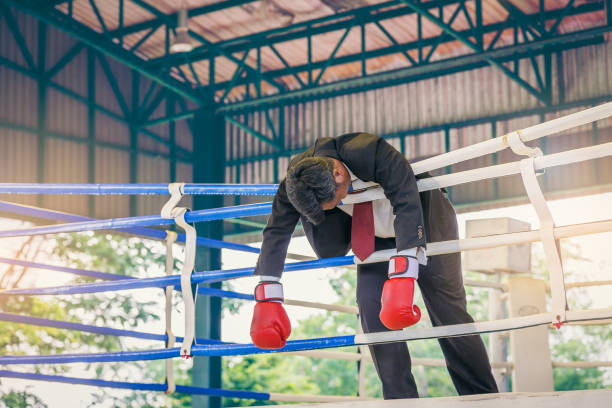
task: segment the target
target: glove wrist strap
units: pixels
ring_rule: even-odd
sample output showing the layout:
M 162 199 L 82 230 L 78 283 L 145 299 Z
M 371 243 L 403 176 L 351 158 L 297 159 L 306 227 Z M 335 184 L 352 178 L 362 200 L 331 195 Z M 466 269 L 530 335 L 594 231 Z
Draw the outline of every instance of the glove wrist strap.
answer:
M 258 302 L 274 301 L 283 303 L 284 299 L 284 296 L 282 284 L 278 282 L 270 281 L 261 281 L 255 288 L 255 300 Z
M 390 258 L 389 264 L 388 275 L 389 279 L 398 278 L 411 278 L 418 279 L 419 267 L 418 261 L 416 257 L 408 256 L 397 255 Z

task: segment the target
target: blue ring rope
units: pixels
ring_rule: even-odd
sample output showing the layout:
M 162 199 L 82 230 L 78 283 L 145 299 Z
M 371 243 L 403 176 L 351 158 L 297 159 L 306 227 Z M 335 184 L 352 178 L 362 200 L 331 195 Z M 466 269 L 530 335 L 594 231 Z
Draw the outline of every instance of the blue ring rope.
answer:
M 43 226 L 16 230 L 0 231 L 0 238 L 22 236 L 37 235 L 97 230 L 124 229 L 128 227 L 160 226 L 174 224 L 174 220 L 163 218 L 159 215 L 148 215 L 144 216 L 130 217 L 101 220 L 78 222 L 57 225 Z M 188 211 L 185 215 L 186 222 L 191 223 L 210 221 L 231 218 L 271 214 L 272 203 L 268 202 L 266 203 L 260 203 L 200 210 Z
M 37 317 L 27 316 L 9 313 L 0 312 L 0 321 L 2 321 L 48 327 L 87 332 L 96 334 L 136 338 L 150 340 L 167 342 L 167 334 L 159 334 L 120 329 L 116 329 L 71 322 L 55 320 Z M 213 339 L 197 338 L 195 343 L 202 344 L 231 344 L 231 343 Z M 176 342 L 182 342 L 184 337 L 176 336 Z
M 0 356 L 0 365 L 45 364 L 57 364 L 78 363 L 82 362 L 91 363 L 154 360 L 173 358 L 180 356 L 180 348 L 174 347 L 172 348 L 117 352 L 50 355 L 26 356 Z M 300 351 L 351 346 L 355 346 L 355 336 L 351 335 L 312 339 L 288 341 L 282 349 L 261 349 L 251 344 L 219 344 L 203 345 L 197 344 L 192 346 L 191 351 L 192 356 L 229 356 Z
M 0 377 L 43 381 L 102 387 L 108 388 L 127 389 L 143 391 L 159 391 L 163 392 L 167 391 L 167 384 L 143 383 L 135 383 L 94 379 L 89 379 L 32 373 L 25 373 L 6 370 L 0 370 Z M 211 388 L 199 387 L 192 386 L 176 385 L 176 392 L 181 393 L 190 394 L 207 395 L 220 397 L 249 399 L 266 400 L 270 400 L 270 394 L 257 392 Z
M 68 273 L 76 275 L 106 280 L 116 280 L 135 279 L 129 276 L 95 271 L 82 269 L 65 267 L 19 260 L 0 257 L 0 263 L 3 263 L 31 268 L 50 270 L 55 271 Z
M 4 211 L 26 216 L 52 220 L 69 222 L 96 221 L 95 219 L 86 217 L 33 207 L 8 202 L 0 201 L 0 211 Z M 197 237 L 197 245 L 200 246 L 222 249 L 229 249 L 254 253 L 260 253 L 259 248 L 255 248 L 247 245 L 201 237 Z M 165 231 L 158 230 L 139 227 L 120 229 L 119 231 L 154 239 L 165 240 L 167 235 Z M 177 236 L 177 242 L 185 242 L 185 234 L 179 233 Z
M 229 291 L 220 289 L 205 287 L 198 287 L 198 294 L 202 294 L 210 296 L 239 299 L 248 300 L 254 301 L 254 295 L 252 294 L 242 293 L 233 291 Z
M 88 270 L 51 265 L 31 262 L 0 257 L 0 263 L 5 263 L 25 267 L 50 270 L 68 273 L 80 276 L 83 276 L 111 281 L 131 279 L 135 279 L 134 277 L 123 275 L 100 272 Z M 249 300 L 254 300 L 254 295 L 250 294 L 205 287 L 198 287 L 198 293 L 200 294 L 225 298 L 231 298 Z M 179 291 L 181 290 L 180 286 L 174 288 Z
M 128 290 L 155 287 L 180 286 L 180 275 L 171 275 L 159 277 L 135 279 L 129 279 L 110 282 L 99 282 L 77 285 L 68 285 L 55 287 L 41 288 L 25 288 L 0 291 L 0 295 L 61 295 L 95 293 L 110 291 Z M 237 278 L 251 276 L 254 272 L 254 267 L 243 268 L 192 273 L 191 282 L 197 284 L 217 282 Z M 298 262 L 285 264 L 284 272 L 288 272 L 311 269 L 350 265 L 354 264 L 354 258 L 351 256 L 345 256 Z
M 0 183 L 0 194 L 38 194 L 87 195 L 169 195 L 168 184 L 79 184 L 57 183 Z M 184 195 L 275 195 L 279 184 L 184 184 Z

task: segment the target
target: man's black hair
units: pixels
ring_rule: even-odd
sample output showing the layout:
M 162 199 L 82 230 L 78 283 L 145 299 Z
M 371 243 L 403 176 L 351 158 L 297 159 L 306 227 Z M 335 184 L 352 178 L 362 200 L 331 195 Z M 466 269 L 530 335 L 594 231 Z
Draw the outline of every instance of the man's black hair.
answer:
M 289 199 L 297 211 L 304 216 L 313 224 L 318 225 L 323 221 L 325 216 L 320 204 L 334 199 L 336 192 L 336 186 L 333 174 L 334 163 L 332 159 L 327 157 L 307 157 L 300 160 L 289 168 L 286 179 L 286 189 Z

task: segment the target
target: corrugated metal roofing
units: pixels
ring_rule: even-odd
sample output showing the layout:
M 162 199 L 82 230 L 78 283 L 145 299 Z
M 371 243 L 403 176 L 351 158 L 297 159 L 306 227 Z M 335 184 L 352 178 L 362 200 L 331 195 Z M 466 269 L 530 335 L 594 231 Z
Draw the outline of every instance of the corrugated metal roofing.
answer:
M 382 0 L 362 0 L 358 1 L 342 0 L 296 0 L 290 1 L 260 0 L 189 18 L 189 29 L 214 43 L 228 40 L 321 17 L 329 16 L 339 11 L 365 6 L 386 3 Z M 416 14 L 412 13 L 384 20 L 380 24 L 400 43 L 416 41 L 418 37 Z M 316 62 L 327 60 L 344 33 L 342 29 L 313 36 L 312 61 Z M 605 21 L 605 10 L 564 18 L 558 29 L 561 34 L 598 25 Z M 302 38 L 275 44 L 277 51 L 293 66 L 307 63 L 307 40 Z M 138 48 L 138 52 L 145 60 L 160 57 L 165 54 L 166 32 L 161 26 Z M 410 62 L 400 53 L 367 60 L 367 71 L 372 73 L 410 66 Z M 186 0 L 182 1 L 160 0 L 149 3 L 165 14 L 175 13 L 181 8 L 191 9 L 221 2 L 210 0 Z M 88 0 L 73 0 L 73 17 L 101 33 L 102 28 Z M 321 82 L 340 80 L 361 75 L 361 63 L 355 62 L 327 68 Z M 104 0 L 96 3 L 108 29 L 113 30 L 119 28 L 119 0 Z M 495 0 L 482 0 L 483 24 L 505 21 L 510 13 Z M 367 52 L 394 45 L 374 23 L 365 24 Z M 132 2 L 125 2 L 124 27 L 153 19 L 152 14 Z M 360 29 L 358 25 L 351 29 L 337 53 L 337 57 L 361 52 Z M 432 56 L 431 61 L 464 54 L 471 51 L 467 46 L 457 41 L 440 45 Z M 220 55 L 215 62 L 215 82 L 229 81 L 232 77 L 237 64 Z M 261 49 L 263 71 L 282 69 L 284 64 L 267 45 Z M 192 64 L 201 84 L 208 84 L 209 72 L 208 61 L 198 61 Z M 422 37 L 426 39 L 438 36 L 441 32 L 441 28 L 422 18 Z M 536 13 L 539 9 L 540 0 L 513 2 L 523 13 Z M 463 12 L 459 12 L 451 26 L 457 30 L 465 30 L 471 27 Z M 124 36 L 124 44 L 129 49 L 147 34 L 148 30 Z M 512 44 L 514 35 L 513 30 L 509 28 L 503 32 L 497 43 L 500 46 Z M 567 0 L 550 0 L 545 3 L 547 11 L 567 7 Z M 290 90 L 299 87 L 299 82 L 292 76 L 285 76 L 281 80 Z M 453 4 L 442 7 L 446 21 L 456 12 L 460 6 Z M 473 22 L 476 14 L 475 2 L 465 2 L 465 8 Z M 245 61 L 254 68 L 257 63 L 256 50 L 251 50 Z M 197 83 L 186 63 L 180 68 L 191 83 Z M 243 98 L 245 87 L 238 87 L 230 95 L 230 99 Z M 485 44 L 495 38 L 495 33 L 487 33 L 485 37 Z M 261 86 L 264 94 L 270 90 L 270 85 L 264 81 Z M 67 4 L 60 4 L 57 8 L 67 13 Z M 403 5 L 394 5 L 381 10 L 397 9 Z M 431 9 L 433 16 L 439 16 L 438 9 Z M 577 6 L 588 2 L 578 0 L 573 4 Z M 233 54 L 238 59 L 242 58 L 243 52 Z M 549 20 L 545 25 L 549 28 L 555 23 Z M 300 73 L 301 80 L 306 80 L 306 73 Z M 417 51 L 411 51 L 411 56 L 416 59 Z

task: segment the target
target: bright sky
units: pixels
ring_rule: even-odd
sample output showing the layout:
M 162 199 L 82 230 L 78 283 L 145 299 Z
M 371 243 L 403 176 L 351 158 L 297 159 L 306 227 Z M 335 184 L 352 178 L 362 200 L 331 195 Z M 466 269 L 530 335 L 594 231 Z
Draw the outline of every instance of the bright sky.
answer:
M 557 225 L 564 225 L 612 219 L 612 193 L 596 195 L 548 202 Z M 37 394 L 51 407 L 71 408 L 87 406 L 93 389 L 89 387 L 2 379 L 1 391 L 10 387 L 21 389 L 25 387 Z M 330 275 L 336 273 L 332 269 L 286 273 L 283 277 L 286 298 L 333 303 L 337 301 L 334 293 L 327 283 Z M 582 257 L 591 259 L 593 267 L 589 271 L 589 279 L 596 280 L 612 279 L 612 232 L 570 239 L 580 245 Z M 539 227 L 537 217 L 530 205 L 523 205 L 459 215 L 460 235 L 465 236 L 465 221 L 469 219 L 501 217 L 510 217 L 531 223 L 533 230 Z M 248 331 L 250 324 L 252 305 L 248 304 L 241 309 L 241 313 L 226 318 L 223 322 L 222 331 L 224 340 L 240 342 L 250 342 Z M 227 269 L 254 265 L 258 255 L 223 250 L 223 267 Z M 39 286 L 47 286 L 60 284 L 71 278 L 61 273 L 31 270 L 29 284 Z M 612 307 L 612 300 L 609 295 L 609 288 L 602 287 L 589 290 L 595 307 Z M 299 320 L 317 312 L 310 309 L 288 306 L 287 310 L 293 325 L 297 325 Z M 290 252 L 314 255 L 304 237 L 292 240 Z M 235 291 L 251 293 L 255 284 L 255 278 L 243 278 L 235 281 Z M 11 256 L 22 240 L 2 241 L 0 256 Z M 141 299 L 154 298 L 160 299 L 159 291 L 142 290 L 130 292 Z M 94 373 L 85 371 L 84 365 L 78 364 L 70 375 L 92 378 Z M 139 327 L 138 330 L 162 332 L 161 325 L 153 325 L 149 327 Z M 1 224 L 3 229 L 18 227 L 22 223 L 8 221 Z M 180 315 L 176 311 L 175 330 L 179 335 L 181 326 Z M 139 347 L 139 342 L 126 340 L 124 344 L 130 347 Z M 32 367 L 8 367 L 21 371 L 32 371 Z M 164 311 L 160 302 L 160 315 Z M 118 391 L 116 395 L 123 395 L 123 391 Z

